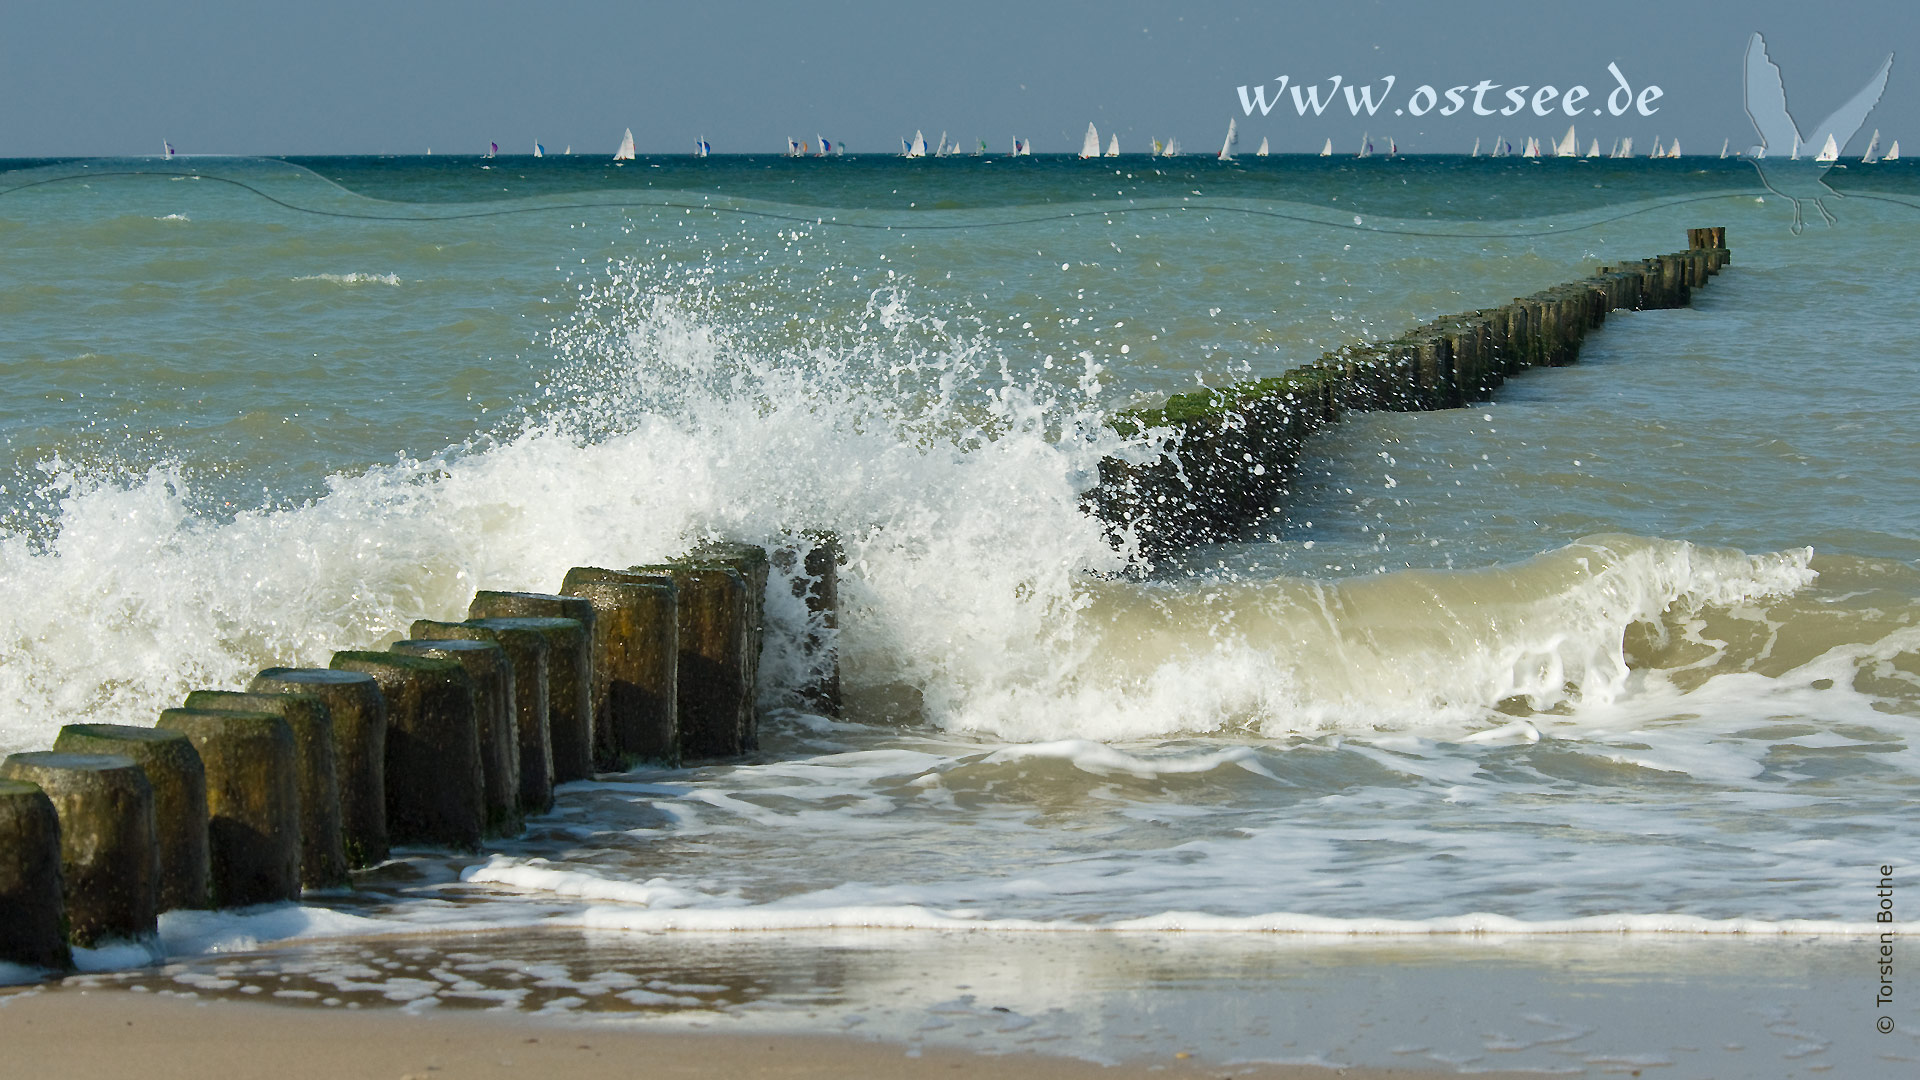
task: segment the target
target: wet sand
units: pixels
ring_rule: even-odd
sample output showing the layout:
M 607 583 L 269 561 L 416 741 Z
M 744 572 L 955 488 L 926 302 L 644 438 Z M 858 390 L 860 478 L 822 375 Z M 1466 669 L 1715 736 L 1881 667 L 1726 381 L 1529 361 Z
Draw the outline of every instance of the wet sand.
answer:
M 340 1011 L 101 989 L 45 988 L 0 994 L 0 1055 L 9 1076 L 91 1080 L 139 1075 L 144 1080 L 335 1080 L 343 1076 L 413 1080 L 562 1076 L 584 1080 L 621 1077 L 733 1077 L 784 1080 L 993 1076 L 1013 1080 L 1181 1080 L 1232 1076 L 1266 1080 L 1324 1080 L 1330 1078 L 1418 1080 L 1446 1075 L 1428 1071 L 1210 1062 L 1202 1052 L 1189 1057 L 1114 1065 L 1028 1054 L 988 1055 L 929 1048 L 912 1057 L 906 1046 L 844 1038 L 646 1031 L 634 1025 L 570 1024 L 511 1014 L 404 1015 L 396 1011 Z

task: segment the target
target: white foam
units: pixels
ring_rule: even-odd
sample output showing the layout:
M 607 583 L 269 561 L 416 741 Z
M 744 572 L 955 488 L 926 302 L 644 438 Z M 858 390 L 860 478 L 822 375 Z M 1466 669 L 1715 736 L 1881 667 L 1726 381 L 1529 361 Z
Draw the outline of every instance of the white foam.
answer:
M 375 273 L 352 272 L 345 274 L 327 273 L 297 276 L 289 280 L 298 282 L 307 281 L 324 281 L 347 286 L 366 284 L 383 284 L 391 286 L 401 286 L 401 280 L 396 273 L 379 274 Z

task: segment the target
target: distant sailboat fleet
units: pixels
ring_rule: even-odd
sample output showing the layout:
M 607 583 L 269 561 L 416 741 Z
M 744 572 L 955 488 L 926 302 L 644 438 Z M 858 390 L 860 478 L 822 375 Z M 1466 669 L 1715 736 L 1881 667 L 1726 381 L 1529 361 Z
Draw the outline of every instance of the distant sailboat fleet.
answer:
M 1603 153 L 1598 137 L 1591 138 L 1583 155 L 1574 125 L 1569 125 L 1562 137 L 1544 143 L 1537 137 L 1527 136 L 1517 152 L 1513 143 L 1498 135 L 1484 154 L 1482 138 L 1475 137 L 1468 157 L 1572 158 L 1577 160 L 1634 158 L 1634 138 L 1621 136 Z M 988 155 L 988 143 L 982 138 L 967 152 L 958 138 L 951 141 L 943 130 L 930 148 L 922 130 L 902 139 L 900 156 L 908 158 L 967 156 L 980 157 Z M 812 140 L 787 138 L 784 156 L 821 158 L 845 156 L 846 146 L 816 134 Z M 1081 159 L 1121 157 L 1119 133 L 1110 132 L 1104 146 L 1095 124 L 1089 121 L 1077 155 Z M 1901 160 L 1897 138 L 1881 149 L 1881 133 L 1875 129 L 1857 162 L 1864 165 Z M 1839 165 L 1843 147 L 1831 132 L 1810 160 L 1816 164 Z M 1149 138 L 1148 157 L 1182 157 L 1179 139 Z M 1239 141 L 1237 118 L 1231 118 L 1217 160 L 1234 162 Z M 1648 159 L 1680 159 L 1682 152 L 1679 138 L 1665 143 L 1656 135 Z M 612 159 L 621 163 L 637 159 L 633 131 L 626 128 Z M 1008 157 L 1033 156 L 1033 142 L 1014 135 Z M 1376 155 L 1376 146 L 1369 133 L 1363 133 L 1354 156 L 1367 159 Z M 714 150 L 703 134 L 693 142 L 692 157 L 708 158 Z M 1263 158 L 1273 155 L 1269 139 L 1263 136 L 1253 156 Z M 1746 156 L 1724 139 L 1718 158 Z M 1397 142 L 1389 135 L 1383 156 L 1390 159 L 1401 156 Z M 1326 137 L 1316 156 L 1335 157 L 1333 137 Z M 550 157 L 541 141 L 533 140 L 531 157 Z M 170 141 L 162 140 L 163 155 L 171 159 L 177 152 Z M 499 155 L 499 145 L 491 141 L 482 157 L 491 158 Z M 1797 143 L 1790 151 L 1791 160 L 1800 160 L 1803 147 Z M 572 156 L 569 144 L 563 156 Z M 1766 156 L 1763 149 L 1754 156 Z

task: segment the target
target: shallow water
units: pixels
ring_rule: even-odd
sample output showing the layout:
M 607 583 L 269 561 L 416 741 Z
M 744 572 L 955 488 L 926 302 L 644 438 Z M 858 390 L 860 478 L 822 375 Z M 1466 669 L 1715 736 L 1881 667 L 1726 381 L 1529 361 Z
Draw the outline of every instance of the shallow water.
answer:
M 546 927 L 622 931 L 959 926 L 1240 930 L 1245 950 L 1274 947 L 1244 931 L 1564 931 L 1810 933 L 1846 941 L 1871 929 L 1879 865 L 1909 866 L 1920 690 L 1920 494 L 1912 244 L 1920 230 L 1905 168 L 1838 180 L 1837 227 L 1789 234 L 1790 213 L 1741 163 L 1377 163 L 1153 161 L 1120 164 L 714 160 L 613 175 L 604 164 L 462 159 L 194 162 L 203 179 L 155 176 L 156 162 L 23 163 L 0 177 L 0 385 L 0 749 L 40 748 L 67 721 L 147 722 L 194 687 L 240 687 L 256 669 L 391 641 L 413 618 L 456 616 L 476 588 L 554 588 L 569 565 L 647 563 L 715 535 L 758 541 L 831 528 L 847 545 L 840 646 L 851 709 L 839 723 L 793 709 L 800 613 L 771 608 L 765 749 L 751 761 L 574 784 L 526 836 L 465 859 L 418 856 L 364 879 L 354 897 L 313 897 L 311 919 L 169 937 L 185 954 L 295 936 Z M 1100 456 L 1130 450 L 1101 421 L 1117 408 L 1310 360 L 1323 350 L 1684 245 L 1685 227 L 1726 224 L 1735 261 L 1684 310 L 1615 314 L 1570 368 L 1525 373 L 1470 410 L 1355 416 L 1311 441 L 1286 509 L 1245 536 L 1142 570 L 1079 506 Z

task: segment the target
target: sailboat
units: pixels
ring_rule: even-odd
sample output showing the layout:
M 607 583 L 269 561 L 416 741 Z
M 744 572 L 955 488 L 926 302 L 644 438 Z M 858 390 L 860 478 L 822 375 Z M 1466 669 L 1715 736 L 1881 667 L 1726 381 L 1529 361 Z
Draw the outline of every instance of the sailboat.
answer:
M 1222 148 L 1218 156 L 1218 160 L 1227 161 L 1233 160 L 1233 147 L 1237 141 L 1237 119 L 1230 118 L 1228 131 Z
M 1899 144 L 1897 138 L 1891 142 L 1887 152 L 1881 159 L 1882 162 L 1891 162 L 1898 161 L 1900 157 Z
M 1591 142 L 1588 152 L 1586 155 L 1587 158 L 1596 158 L 1601 156 L 1596 136 Z
M 947 143 L 946 138 L 946 134 L 943 130 L 939 138 L 938 146 L 935 156 L 940 157 L 951 156 L 957 149 L 957 144 L 950 147 Z
M 1874 129 L 1868 145 L 1860 160 L 1862 164 L 1870 164 L 1876 162 L 1879 157 L 1879 131 Z
M 544 157 L 544 148 L 537 140 L 534 144 L 534 149 L 533 156 L 537 158 Z
M 570 144 L 566 144 L 563 152 L 563 156 L 570 156 L 571 154 Z
M 1838 148 L 1834 134 L 1829 132 L 1825 143 L 1814 160 L 1819 163 L 1832 163 L 1838 160 Z
M 823 137 L 816 133 L 816 146 L 815 157 L 822 157 L 828 156 L 831 152 L 831 142 Z
M 1270 154 L 1268 139 L 1264 136 L 1262 141 L 1256 152 L 1256 157 L 1264 157 Z
M 1083 140 L 1083 144 L 1078 156 L 1082 159 L 1094 158 L 1100 156 L 1100 145 L 1098 135 L 1094 124 L 1090 122 Z
M 1182 151 L 1178 138 L 1170 138 L 1165 146 L 1162 156 L 1170 158 L 1180 156 Z
M 1538 158 L 1540 154 L 1540 148 L 1537 138 L 1533 137 L 1528 137 L 1521 157 L 1530 158 Z
M 1565 135 L 1554 148 L 1554 157 L 1578 157 L 1577 142 L 1574 125 L 1570 125 Z
M 1495 145 L 1490 156 L 1497 158 L 1508 156 L 1511 149 L 1503 137 L 1496 137 Z
M 923 133 L 917 129 L 914 138 L 907 146 L 904 156 L 910 158 L 922 158 L 927 156 L 927 149 Z
M 1478 138 L 1477 136 L 1469 157 L 1477 158 L 1479 156 L 1480 142 L 1479 136 Z
M 704 158 L 710 155 L 711 148 L 703 136 L 696 140 L 695 148 L 693 154 L 697 158 Z
M 1163 151 L 1163 144 L 1157 139 L 1150 139 L 1152 148 L 1149 156 L 1156 157 L 1161 156 Z
M 170 159 L 176 156 L 177 151 L 172 146 L 170 142 L 163 139 L 163 157 Z
M 1668 147 L 1666 152 L 1665 157 L 1671 159 L 1679 159 L 1681 156 L 1681 145 L 1677 136 Z
M 629 127 L 625 132 L 622 140 L 614 156 L 615 161 L 633 160 L 635 156 L 635 147 L 632 133 Z
M 1330 136 L 1324 143 L 1320 156 L 1325 157 L 1330 157 L 1333 153 L 1332 142 Z
M 1361 158 L 1366 158 L 1372 156 L 1373 148 L 1369 134 L 1363 131 L 1362 146 L 1356 157 Z
M 972 156 L 982 156 L 986 154 L 987 150 L 987 145 L 984 139 L 978 139 L 976 148 Z
M 1116 157 L 1120 156 L 1120 151 L 1118 145 L 1117 133 L 1111 133 L 1108 145 L 1104 155 L 1106 157 Z
M 1398 157 L 1397 144 L 1390 135 L 1389 142 L 1388 157 Z
M 489 142 L 490 150 L 483 156 L 486 158 L 493 158 L 497 156 L 498 152 L 498 147 L 497 142 Z
M 1720 159 L 1725 159 L 1728 155 L 1728 150 L 1730 143 L 1730 139 L 1723 139 L 1723 146 L 1720 155 Z M 1877 130 L 1875 133 L 1877 141 Z

